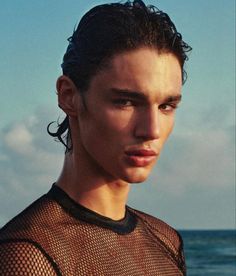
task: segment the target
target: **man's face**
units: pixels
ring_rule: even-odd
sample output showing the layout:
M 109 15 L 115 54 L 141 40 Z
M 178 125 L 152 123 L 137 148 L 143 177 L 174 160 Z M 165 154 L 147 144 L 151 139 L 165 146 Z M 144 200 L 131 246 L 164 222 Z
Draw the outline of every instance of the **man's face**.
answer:
M 83 152 L 82 158 L 86 158 L 89 165 L 95 168 L 107 179 L 112 180 L 122 180 L 130 183 L 141 182 L 146 179 L 159 156 L 162 148 L 165 142 L 172 130 L 174 123 L 175 108 L 180 100 L 182 83 L 181 68 L 177 59 L 174 55 L 165 53 L 159 54 L 155 49 L 143 48 L 136 50 L 122 53 L 115 56 L 111 61 L 109 68 L 104 69 L 93 77 L 89 88 L 85 95 L 86 108 L 83 112 L 78 114 L 78 126 L 79 136 L 78 147 L 80 148 L 79 152 Z

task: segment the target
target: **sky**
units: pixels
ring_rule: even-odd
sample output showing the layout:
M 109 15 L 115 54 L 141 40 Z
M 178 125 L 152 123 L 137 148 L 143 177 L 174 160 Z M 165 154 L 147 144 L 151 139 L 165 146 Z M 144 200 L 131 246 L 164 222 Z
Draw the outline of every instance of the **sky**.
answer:
M 183 88 L 183 100 L 180 107 L 177 111 L 175 128 L 165 147 L 155 168 L 146 182 L 132 185 L 128 205 L 158 217 L 178 229 L 224 229 L 235 228 L 235 0 L 200 0 L 196 1 L 182 0 L 146 0 L 145 4 L 152 4 L 169 14 L 185 41 L 191 45 L 193 49 L 185 68 L 188 73 L 188 79 Z M 67 45 L 67 40 L 83 14 L 95 5 L 110 2 L 91 0 L 86 1 L 70 0 L 17 0 L 1 2 L 0 19 L 1 44 L 0 59 L 0 82 L 1 90 L 0 113 L 0 227 L 40 196 L 48 191 L 59 175 L 63 163 L 64 149 L 45 132 L 48 123 L 64 116 L 57 106 L 55 83 L 57 78 L 61 73 L 60 64 Z

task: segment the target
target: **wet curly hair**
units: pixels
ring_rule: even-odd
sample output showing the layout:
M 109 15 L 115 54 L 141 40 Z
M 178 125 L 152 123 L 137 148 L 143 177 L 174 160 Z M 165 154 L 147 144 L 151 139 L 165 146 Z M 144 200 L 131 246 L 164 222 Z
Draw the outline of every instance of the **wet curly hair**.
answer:
M 152 5 L 147 6 L 140 0 L 128 1 L 124 3 L 115 3 L 99 5 L 94 7 L 85 14 L 74 31 L 71 37 L 68 38 L 69 44 L 63 59 L 62 68 L 63 74 L 69 77 L 82 94 L 86 92 L 93 76 L 100 70 L 106 66 L 109 61 L 114 55 L 127 51 L 143 47 L 149 47 L 157 49 L 161 53 L 173 53 L 179 62 L 182 70 L 182 82 L 184 83 L 187 77 L 184 67 L 185 62 L 188 58 L 187 54 L 192 48 L 185 42 L 168 15 Z M 70 151 L 72 147 L 71 135 L 68 116 L 60 123 L 58 122 L 57 131 L 53 133 L 49 129 L 51 122 L 48 126 L 47 130 L 49 134 L 61 142 L 66 148 L 66 152 Z

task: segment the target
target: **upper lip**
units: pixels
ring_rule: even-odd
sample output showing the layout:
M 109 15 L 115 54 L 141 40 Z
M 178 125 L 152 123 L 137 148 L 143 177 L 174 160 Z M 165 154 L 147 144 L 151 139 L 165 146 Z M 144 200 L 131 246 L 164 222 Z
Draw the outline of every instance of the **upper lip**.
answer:
M 130 149 L 132 150 L 128 150 L 124 152 L 128 155 L 143 156 L 156 156 L 157 154 L 158 153 L 154 150 L 150 149 Z

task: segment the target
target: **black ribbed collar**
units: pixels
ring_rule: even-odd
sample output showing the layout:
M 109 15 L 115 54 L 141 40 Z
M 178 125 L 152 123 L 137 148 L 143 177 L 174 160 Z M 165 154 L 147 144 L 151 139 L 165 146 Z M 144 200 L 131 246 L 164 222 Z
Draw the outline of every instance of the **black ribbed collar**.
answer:
M 116 221 L 101 215 L 81 205 L 76 202 L 67 194 L 59 187 L 53 184 L 51 188 L 47 194 L 48 197 L 55 200 L 60 206 L 72 216 L 79 220 L 105 228 L 107 228 L 119 234 L 127 234 L 132 232 L 135 228 L 137 223 L 137 219 L 135 215 L 130 211 L 128 206 L 126 206 L 126 210 L 125 217 L 121 220 Z

